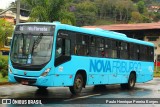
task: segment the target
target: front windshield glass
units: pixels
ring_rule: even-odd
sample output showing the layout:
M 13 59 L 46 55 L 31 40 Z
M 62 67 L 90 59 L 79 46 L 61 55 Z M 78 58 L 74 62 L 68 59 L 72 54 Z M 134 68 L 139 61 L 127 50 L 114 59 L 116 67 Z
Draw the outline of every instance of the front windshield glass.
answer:
M 50 60 L 52 47 L 53 39 L 53 35 L 47 36 L 45 34 L 41 33 L 37 35 L 35 34 L 26 34 L 20 33 L 22 34 L 15 34 L 13 40 L 13 44 L 11 54 L 11 60 L 15 63 L 26 65 L 41 65 L 46 63 Z

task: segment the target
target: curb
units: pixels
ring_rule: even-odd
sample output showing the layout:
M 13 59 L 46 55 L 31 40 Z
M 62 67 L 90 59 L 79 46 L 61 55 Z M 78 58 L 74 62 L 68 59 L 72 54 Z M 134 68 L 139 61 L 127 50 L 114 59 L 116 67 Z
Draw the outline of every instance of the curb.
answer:
M 3 85 L 14 85 L 16 83 L 4 82 L 0 82 L 0 86 Z

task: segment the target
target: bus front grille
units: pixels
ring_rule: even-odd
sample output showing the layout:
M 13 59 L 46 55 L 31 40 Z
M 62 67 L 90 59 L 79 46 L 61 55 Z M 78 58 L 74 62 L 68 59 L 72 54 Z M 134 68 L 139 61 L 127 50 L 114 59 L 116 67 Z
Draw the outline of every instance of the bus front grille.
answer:
M 31 79 L 18 77 L 14 76 L 15 80 L 20 83 L 24 82 L 22 81 L 28 82 L 28 84 L 32 84 L 36 83 L 37 79 Z

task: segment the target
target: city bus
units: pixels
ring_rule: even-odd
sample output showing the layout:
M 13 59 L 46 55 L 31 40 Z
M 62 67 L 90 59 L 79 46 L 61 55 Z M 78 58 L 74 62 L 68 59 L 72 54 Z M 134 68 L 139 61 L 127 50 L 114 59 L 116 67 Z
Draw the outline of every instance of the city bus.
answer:
M 72 94 L 79 94 L 85 86 L 90 85 L 100 85 L 119 84 L 124 89 L 133 89 L 136 83 L 143 83 L 149 81 L 153 79 L 154 63 L 154 47 L 153 43 L 142 41 L 127 37 L 125 34 L 99 29 L 90 29 L 63 24 L 59 22 L 48 23 L 46 22 L 30 22 L 17 25 L 13 34 L 13 38 L 9 58 L 9 67 L 8 76 L 10 82 L 17 82 L 24 85 L 35 86 L 41 89 L 45 89 L 48 87 L 69 87 Z

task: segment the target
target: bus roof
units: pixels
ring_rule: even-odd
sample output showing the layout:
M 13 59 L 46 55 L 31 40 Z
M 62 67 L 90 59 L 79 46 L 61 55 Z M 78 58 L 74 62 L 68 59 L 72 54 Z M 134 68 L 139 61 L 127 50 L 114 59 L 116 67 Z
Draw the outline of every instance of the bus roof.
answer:
M 107 30 L 100 29 L 98 28 L 93 28 L 95 29 L 91 28 L 85 28 L 73 26 L 72 25 L 62 24 L 59 22 L 56 21 L 52 23 L 50 22 L 35 22 L 21 23 L 17 25 L 21 25 L 34 24 L 40 24 L 49 25 L 53 25 L 57 26 L 57 28 L 61 29 L 65 29 L 67 30 L 79 32 L 93 35 L 98 36 L 111 38 L 124 41 L 129 42 L 140 44 L 151 46 L 155 46 L 154 45 L 153 43 L 140 40 L 127 37 L 125 34 L 111 31 Z

